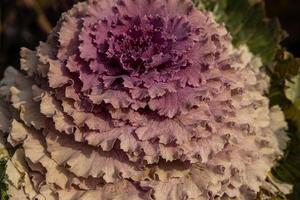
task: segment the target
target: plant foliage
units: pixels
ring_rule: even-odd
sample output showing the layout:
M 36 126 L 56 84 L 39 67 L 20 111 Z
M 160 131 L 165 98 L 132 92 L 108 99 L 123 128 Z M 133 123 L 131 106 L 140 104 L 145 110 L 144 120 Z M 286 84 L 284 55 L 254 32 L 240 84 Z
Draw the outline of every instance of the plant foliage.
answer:
M 277 167 L 271 172 L 280 180 L 294 185 L 294 192 L 287 197 L 290 199 L 300 199 L 300 111 L 300 78 L 299 73 L 300 63 L 300 59 L 295 57 L 291 54 L 280 47 L 280 43 L 284 35 L 276 19 L 268 19 L 265 17 L 264 6 L 262 2 L 253 3 L 248 0 L 240 0 L 236 1 L 228 0 L 222 0 L 218 1 L 212 0 L 208 1 L 204 0 L 194 0 L 198 7 L 203 9 L 213 11 L 217 21 L 224 23 L 233 36 L 234 45 L 247 44 L 249 48 L 255 55 L 260 56 L 265 64 L 268 65 L 268 69 L 271 76 L 271 87 L 269 95 L 271 105 L 280 105 L 283 109 L 285 116 L 289 123 L 289 128 L 290 144 L 285 156 Z M 279 197 L 272 197 L 272 199 L 282 199 Z

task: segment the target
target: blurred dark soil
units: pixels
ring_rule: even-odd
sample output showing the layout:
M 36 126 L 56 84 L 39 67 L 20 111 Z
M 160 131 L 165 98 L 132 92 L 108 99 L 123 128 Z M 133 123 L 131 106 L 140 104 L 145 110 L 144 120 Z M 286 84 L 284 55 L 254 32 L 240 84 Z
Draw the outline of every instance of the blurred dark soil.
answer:
M 1 78 L 5 67 L 10 66 L 19 67 L 19 53 L 20 47 L 24 46 L 28 48 L 33 49 L 37 46 L 39 41 L 45 41 L 48 33 L 58 20 L 62 12 L 68 10 L 74 3 L 80 0 L 0 0 L 1 8 L 0 15 L 1 19 L 0 28 L 0 76 Z M 300 0 L 265 0 L 268 14 L 270 17 L 278 16 L 283 28 L 289 33 L 289 37 L 282 43 L 286 48 L 300 58 L 300 4 Z

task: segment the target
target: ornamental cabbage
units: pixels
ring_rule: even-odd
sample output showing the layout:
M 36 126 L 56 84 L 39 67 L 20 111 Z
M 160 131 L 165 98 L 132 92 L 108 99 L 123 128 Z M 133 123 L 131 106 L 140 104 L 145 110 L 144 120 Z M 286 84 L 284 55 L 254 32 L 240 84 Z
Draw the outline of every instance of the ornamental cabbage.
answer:
M 223 24 L 218 24 L 211 13 L 198 10 L 190 0 L 89 0 L 78 4 L 63 15 L 45 43 L 41 42 L 34 51 L 25 48 L 21 49 L 21 72 L 8 68 L 1 83 L 0 126 L 2 132 L 7 134 L 7 147 L 12 146 L 16 151 L 6 165 L 11 199 L 112 200 L 140 200 L 144 199 L 163 200 L 250 199 L 254 199 L 261 186 L 267 184 L 265 180 L 270 169 L 281 155 L 287 140 L 284 131 L 286 124 L 279 107 L 269 108 L 269 101 L 265 94 L 269 87 L 269 78 L 263 70 L 261 60 L 250 53 L 247 46 L 233 47 L 231 36 Z M 280 144 L 277 138 L 280 134 Z

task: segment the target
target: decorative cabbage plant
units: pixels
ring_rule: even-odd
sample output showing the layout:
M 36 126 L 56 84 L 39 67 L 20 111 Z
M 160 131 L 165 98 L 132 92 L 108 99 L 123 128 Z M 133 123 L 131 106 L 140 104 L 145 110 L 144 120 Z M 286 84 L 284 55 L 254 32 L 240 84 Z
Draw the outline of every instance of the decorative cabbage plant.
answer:
M 3 135 L 2 148 L 11 151 L 6 166 L 8 190 L 11 199 L 113 200 L 138 199 L 171 200 L 241 199 L 266 199 L 273 195 L 290 193 L 292 186 L 277 182 L 269 172 L 281 157 L 289 139 L 286 133 L 287 125 L 280 107 L 271 102 L 267 95 L 273 86 L 265 66 L 272 66 L 280 36 L 277 22 L 265 23 L 261 18 L 258 4 L 251 5 L 247 0 L 232 1 L 148 0 L 89 0 L 78 4 L 64 14 L 45 42 L 41 42 L 35 51 L 21 48 L 21 72 L 9 67 L 1 83 L 0 126 Z M 254 26 L 262 26 L 261 32 L 250 31 Z M 262 189 L 269 192 L 263 194 Z M 247 10 L 233 10 L 243 8 Z

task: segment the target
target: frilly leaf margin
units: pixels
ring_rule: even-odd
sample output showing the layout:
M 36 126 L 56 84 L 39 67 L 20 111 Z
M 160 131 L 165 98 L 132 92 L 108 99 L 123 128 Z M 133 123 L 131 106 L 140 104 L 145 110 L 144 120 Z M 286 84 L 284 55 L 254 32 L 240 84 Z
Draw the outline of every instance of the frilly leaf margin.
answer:
M 293 194 L 286 196 L 279 192 L 273 195 L 263 187 L 257 196 L 257 200 L 266 199 L 276 200 L 285 199 L 296 200 L 300 199 L 300 96 L 300 58 L 296 58 L 282 47 L 279 43 L 288 35 L 281 29 L 279 21 L 275 18 L 269 20 L 266 15 L 264 2 L 260 0 L 240 0 L 236 1 L 230 0 L 193 0 L 199 9 L 210 11 L 214 14 L 216 20 L 222 24 L 223 22 L 233 37 L 233 42 L 235 46 L 239 46 L 243 44 L 247 45 L 252 53 L 261 58 L 265 66 L 265 69 L 271 78 L 271 87 L 268 94 L 270 101 L 270 106 L 279 105 L 283 110 L 288 123 L 288 131 L 290 139 L 290 143 L 283 159 L 273 168 L 269 177 L 273 176 L 280 181 L 294 185 Z

